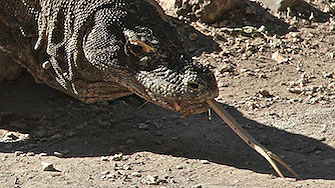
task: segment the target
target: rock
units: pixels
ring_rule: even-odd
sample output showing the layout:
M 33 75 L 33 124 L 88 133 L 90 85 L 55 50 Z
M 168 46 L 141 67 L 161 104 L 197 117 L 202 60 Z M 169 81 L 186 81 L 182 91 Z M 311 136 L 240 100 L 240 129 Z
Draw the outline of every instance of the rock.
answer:
M 159 184 L 158 177 L 159 176 L 154 176 L 148 175 L 147 177 L 146 175 L 145 182 L 146 184 L 151 185 L 158 185 Z
M 292 7 L 300 5 L 303 1 L 304 0 L 256 0 L 259 2 L 263 3 L 264 6 L 270 9 L 275 12 L 282 11 L 286 10 L 288 7 Z
M 183 169 L 185 167 L 183 165 L 180 165 L 176 166 L 176 169 Z
M 42 157 L 43 156 L 47 156 L 49 154 L 45 153 L 41 153 L 38 155 Z
M 5 134 L 2 140 L 5 141 L 14 141 L 20 138 L 18 137 L 12 132 L 7 132 L 9 133 Z
M 6 161 L 8 158 L 8 156 L 4 156 L 3 158 L 2 156 L 2 161 Z
M 101 159 L 99 160 L 104 161 L 109 161 L 109 157 L 107 156 L 103 156 L 99 158 Z
M 271 97 L 272 96 L 269 91 L 264 89 L 261 89 L 257 92 L 261 95 L 263 96 L 261 97 Z
M 149 129 L 149 125 L 145 123 L 138 123 L 137 125 L 138 129 L 145 130 Z
M 15 157 L 22 155 L 24 153 L 21 151 L 15 151 L 14 154 Z
M 201 1 L 197 0 L 157 0 L 166 12 L 168 14 L 174 16 L 181 16 L 186 17 L 192 20 L 192 21 L 199 20 L 206 23 L 212 23 L 222 16 L 223 13 L 238 6 L 246 0 L 205 0 Z
M 53 155 L 60 158 L 64 157 L 64 154 L 60 152 L 56 151 L 52 154 L 55 154 Z
M 105 171 L 101 172 L 101 175 L 106 175 L 110 173 L 109 171 Z
M 30 156 L 35 156 L 35 153 L 33 152 L 27 152 L 27 154 L 25 155 Z
M 199 161 L 203 164 L 209 164 L 209 161 L 207 160 L 201 160 Z
M 121 153 L 117 154 L 116 154 L 112 156 L 111 155 L 111 160 L 114 161 L 121 161 L 123 158 L 123 154 Z
M 133 172 L 131 175 L 131 176 L 136 177 L 141 177 L 142 175 L 138 172 Z
M 272 59 L 274 60 L 279 64 L 287 62 L 289 59 L 282 56 L 279 52 L 280 51 L 276 51 L 276 52 L 272 54 Z
M 326 73 L 322 76 L 325 78 L 333 78 L 334 76 L 334 72 L 329 72 L 331 73 Z
M 190 188 L 203 188 L 203 186 L 201 185 L 195 185 Z
M 299 94 L 300 94 L 305 91 L 304 90 L 303 88 L 295 87 L 291 87 L 293 88 L 288 88 L 287 90 L 292 93 Z
M 55 169 L 52 163 L 50 163 L 42 162 L 41 164 L 43 172 L 44 171 L 59 171 Z

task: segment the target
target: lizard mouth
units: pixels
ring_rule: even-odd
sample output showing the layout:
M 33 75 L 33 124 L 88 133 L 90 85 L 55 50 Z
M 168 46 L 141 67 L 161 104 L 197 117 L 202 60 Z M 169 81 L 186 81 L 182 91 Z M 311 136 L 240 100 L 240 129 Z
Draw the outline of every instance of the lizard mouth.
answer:
M 142 98 L 146 100 L 163 108 L 176 112 L 181 113 L 183 114 L 182 118 L 185 118 L 190 115 L 195 114 L 199 114 L 204 112 L 208 110 L 210 107 L 207 102 L 207 100 L 209 100 L 213 99 L 218 96 L 218 91 L 215 91 L 207 93 L 208 94 L 199 98 L 194 98 L 194 100 L 181 99 L 177 100 L 175 98 L 165 97 L 159 96 L 147 91 L 146 93 L 140 92 L 136 92 L 136 90 L 135 89 L 135 93 Z
M 210 107 L 206 101 L 209 100 L 214 99 L 217 95 L 216 91 L 215 93 L 214 91 L 211 95 L 203 96 L 204 97 L 200 100 L 190 100 L 192 101 L 184 100 L 179 100 L 177 101 L 172 99 L 170 100 L 166 98 L 157 97 L 153 97 L 143 96 L 142 94 L 142 98 L 146 99 L 146 100 L 155 104 L 159 106 L 170 110 L 176 112 L 181 113 L 183 114 L 182 118 L 185 118 L 190 115 L 195 114 L 199 114 L 204 112 L 208 110 Z
M 202 113 L 210 108 L 208 104 L 206 102 L 192 103 L 183 103 L 174 102 L 171 106 L 173 111 L 183 113 L 183 118 L 188 116 L 192 114 Z

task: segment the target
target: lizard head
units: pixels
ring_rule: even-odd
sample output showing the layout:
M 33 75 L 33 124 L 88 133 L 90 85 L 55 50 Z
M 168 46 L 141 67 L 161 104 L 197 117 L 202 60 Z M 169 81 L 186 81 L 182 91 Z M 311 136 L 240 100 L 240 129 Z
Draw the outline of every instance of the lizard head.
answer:
M 209 69 L 196 62 L 186 53 L 182 43 L 175 29 L 162 19 L 151 5 L 148 5 L 148 9 L 144 9 L 142 3 L 136 11 L 130 11 L 136 9 L 136 2 L 134 7 L 127 7 L 126 13 L 118 12 L 121 14 L 116 16 L 114 11 L 107 8 L 99 10 L 95 15 L 94 27 L 89 32 L 83 42 L 84 53 L 87 60 L 94 66 L 102 70 L 106 76 L 107 80 L 116 80 L 119 84 L 145 99 L 164 108 L 180 112 L 186 114 L 193 114 L 203 112 L 209 108 L 206 101 L 217 97 L 218 93 L 217 83 L 213 74 Z M 118 24 L 108 22 L 118 16 Z
M 178 36 L 168 32 L 164 32 L 164 36 L 162 36 L 163 31 L 157 33 L 152 30 L 153 27 L 137 26 L 131 30 L 127 29 L 123 32 L 126 40 L 125 47 L 125 54 L 130 61 L 134 62 L 132 65 L 136 71 L 134 73 L 134 78 L 139 85 L 127 85 L 138 95 L 155 104 L 174 111 L 178 111 L 183 113 L 190 114 L 202 112 L 208 108 L 206 101 L 215 97 L 218 95 L 218 91 L 214 75 L 211 71 L 196 62 L 185 52 Z

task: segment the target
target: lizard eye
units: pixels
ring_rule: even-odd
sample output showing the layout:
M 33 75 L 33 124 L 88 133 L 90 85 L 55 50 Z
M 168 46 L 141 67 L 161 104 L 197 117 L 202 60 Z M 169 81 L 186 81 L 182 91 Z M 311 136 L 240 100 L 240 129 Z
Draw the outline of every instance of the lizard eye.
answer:
M 130 40 L 132 50 L 134 50 L 135 54 L 137 51 L 137 53 L 141 51 L 148 54 L 156 52 L 155 51 L 155 49 L 149 45 L 141 41 L 137 40 L 132 40 L 131 42 Z
M 143 52 L 143 50 L 141 46 L 135 44 L 131 44 L 130 46 L 129 44 L 129 49 L 133 54 L 138 55 L 142 54 Z

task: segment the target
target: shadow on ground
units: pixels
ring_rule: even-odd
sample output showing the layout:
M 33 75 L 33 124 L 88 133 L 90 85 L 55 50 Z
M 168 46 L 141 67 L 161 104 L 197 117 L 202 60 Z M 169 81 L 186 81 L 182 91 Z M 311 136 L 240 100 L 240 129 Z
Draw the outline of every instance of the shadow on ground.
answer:
M 296 16 L 296 17 L 311 21 L 318 22 L 328 22 L 331 15 L 329 12 L 327 13 L 320 10 L 311 4 L 304 1 L 301 1 L 301 4 L 300 2 L 298 7 L 297 5 L 292 11 L 292 16 Z M 310 16 L 313 15 L 313 17 Z
M 284 35 L 291 31 L 296 30 L 290 26 L 290 24 L 276 17 L 257 3 L 255 2 L 247 1 L 242 5 L 237 8 L 231 10 L 222 15 L 220 23 L 220 27 L 239 28 L 246 26 L 252 26 L 256 28 L 260 28 L 261 26 L 265 26 L 266 30 L 268 31 L 270 35 L 280 35 L 278 36 Z
M 10 83 L 0 88 L 0 129 L 16 131 L 29 134 L 30 138 L 24 141 L 9 143 L 0 142 L 0 153 L 12 153 L 19 150 L 26 152 L 45 153 L 52 156 L 54 151 L 61 151 L 66 150 L 71 151 L 64 157 L 94 157 L 110 155 L 120 152 L 127 154 L 132 154 L 139 151 L 148 151 L 160 154 L 195 159 L 205 159 L 215 163 L 266 174 L 275 173 L 264 159 L 249 147 L 239 138 L 216 115 L 210 122 L 206 114 L 194 115 L 186 119 L 181 119 L 180 115 L 160 108 L 152 104 L 148 104 L 141 108 L 129 103 L 140 103 L 136 98 L 130 97 L 109 103 L 101 103 L 94 105 L 85 105 L 52 89 L 34 84 L 31 79 Z M 280 156 L 297 171 L 302 178 L 311 179 L 335 179 L 335 164 L 330 158 L 335 155 L 335 150 L 322 142 L 302 135 L 292 133 L 272 127 L 266 126 L 253 120 L 246 118 L 238 111 L 231 107 L 227 107 L 229 112 L 246 128 L 248 132 L 268 148 Z M 19 128 L 11 126 L 13 122 L 20 122 L 27 126 Z M 46 130 L 45 135 L 37 134 L 41 130 Z M 58 138 L 51 138 L 55 135 L 63 135 Z M 289 172 L 283 172 L 288 176 Z
M 284 35 L 292 31 L 296 31 L 296 28 L 283 20 L 278 18 L 265 9 L 257 3 L 251 1 L 247 1 L 242 5 L 237 8 L 231 10 L 222 15 L 221 19 L 218 21 L 221 28 L 222 27 L 237 28 L 241 28 L 245 26 L 252 26 L 256 28 L 259 28 L 264 25 L 266 29 L 270 35 L 277 35 L 279 36 Z M 326 13 L 318 9 L 311 4 L 303 1 L 289 11 L 292 11 L 289 13 L 286 11 L 279 13 L 282 14 L 288 14 L 292 17 L 296 17 L 305 20 L 305 24 L 309 24 L 312 28 L 312 22 L 328 22 L 330 17 L 331 17 L 330 13 Z

